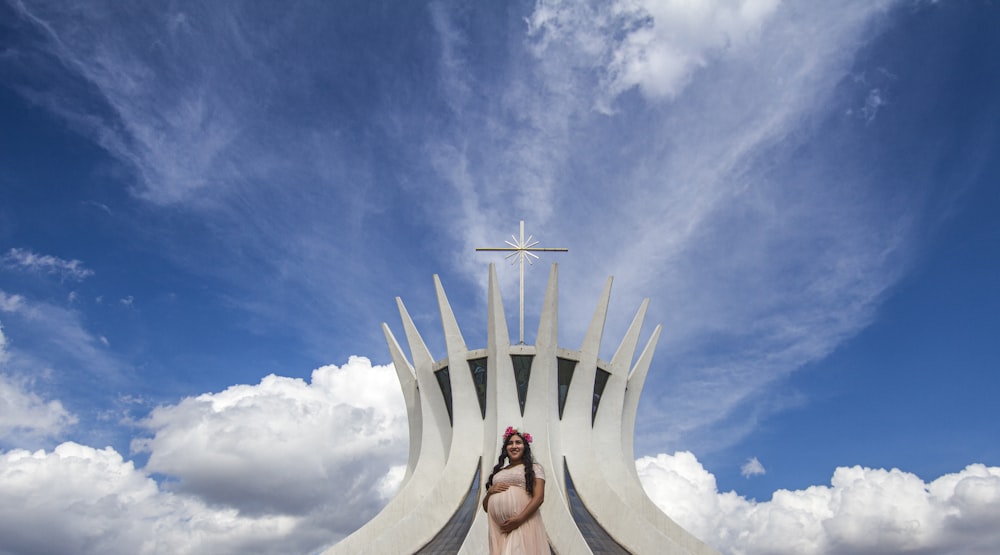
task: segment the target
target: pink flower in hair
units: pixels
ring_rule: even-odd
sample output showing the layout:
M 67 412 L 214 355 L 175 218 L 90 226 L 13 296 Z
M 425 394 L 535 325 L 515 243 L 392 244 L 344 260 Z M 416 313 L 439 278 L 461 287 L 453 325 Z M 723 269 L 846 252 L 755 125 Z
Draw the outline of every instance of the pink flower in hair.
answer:
M 522 433 L 512 426 L 508 426 L 504 433 L 504 443 L 506 443 L 512 435 L 516 434 L 520 435 L 524 439 L 525 443 L 531 443 L 532 441 L 531 435 L 527 433 Z

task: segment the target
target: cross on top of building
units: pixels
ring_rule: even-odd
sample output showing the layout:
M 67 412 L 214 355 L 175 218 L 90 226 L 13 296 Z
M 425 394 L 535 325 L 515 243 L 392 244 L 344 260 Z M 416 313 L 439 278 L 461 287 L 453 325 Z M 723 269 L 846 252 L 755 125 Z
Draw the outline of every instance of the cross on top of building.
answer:
M 524 264 L 526 260 L 529 265 L 533 264 L 532 258 L 540 259 L 534 252 L 568 252 L 568 248 L 556 248 L 536 247 L 540 243 L 529 235 L 526 240 L 523 219 L 520 223 L 520 237 L 512 235 L 510 240 L 504 241 L 509 247 L 491 247 L 477 248 L 476 251 L 496 251 L 511 252 L 504 258 L 513 264 L 516 260 L 520 266 L 519 333 L 519 343 L 524 344 Z

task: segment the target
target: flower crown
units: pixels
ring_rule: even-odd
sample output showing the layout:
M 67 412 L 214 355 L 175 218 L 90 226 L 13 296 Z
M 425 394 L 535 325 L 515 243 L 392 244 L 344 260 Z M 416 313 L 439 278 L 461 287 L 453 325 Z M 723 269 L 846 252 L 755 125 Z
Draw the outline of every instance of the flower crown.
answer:
M 532 437 L 530 433 L 521 433 L 515 428 L 508 426 L 504 433 L 504 438 L 503 443 L 506 444 L 510 437 L 515 434 L 519 435 L 523 438 L 525 442 L 530 444 L 532 441 Z

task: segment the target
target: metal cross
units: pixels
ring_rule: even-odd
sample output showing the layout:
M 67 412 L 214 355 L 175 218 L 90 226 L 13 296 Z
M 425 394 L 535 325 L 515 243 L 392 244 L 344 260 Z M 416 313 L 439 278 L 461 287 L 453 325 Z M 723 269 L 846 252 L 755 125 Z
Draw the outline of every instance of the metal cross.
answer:
M 524 344 L 524 261 L 533 264 L 532 258 L 539 259 L 533 252 L 568 252 L 568 248 L 551 248 L 535 247 L 539 242 L 529 235 L 525 240 L 524 225 L 523 219 L 520 223 L 520 237 L 511 236 L 513 241 L 504 241 L 510 247 L 486 248 L 476 248 L 476 251 L 500 251 L 511 252 L 504 258 L 513 264 L 515 256 L 520 265 L 520 273 L 519 334 L 519 343 Z

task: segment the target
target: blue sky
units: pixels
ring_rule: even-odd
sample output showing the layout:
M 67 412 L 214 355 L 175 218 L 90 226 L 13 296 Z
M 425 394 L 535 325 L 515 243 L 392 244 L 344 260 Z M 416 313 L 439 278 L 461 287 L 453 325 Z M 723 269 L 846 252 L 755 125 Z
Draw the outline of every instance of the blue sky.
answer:
M 647 321 L 665 326 L 641 402 L 635 442 L 646 490 L 672 516 L 726 553 L 988 553 L 1000 540 L 990 524 L 1000 517 L 1000 376 L 1000 223 L 1000 100 L 1000 8 L 986 1 L 704 2 L 361 2 L 225 5 L 218 3 L 88 4 L 10 0 L 0 5 L 0 499 L 24 512 L 0 511 L 2 553 L 56 552 L 85 543 L 96 552 L 313 552 L 351 532 L 390 498 L 406 458 L 405 415 L 379 324 L 399 329 L 394 297 L 401 296 L 436 357 L 444 357 L 431 276 L 439 273 L 471 349 L 485 344 L 487 264 L 497 262 L 512 333 L 516 333 L 517 269 L 474 248 L 502 244 L 522 221 L 543 246 L 568 247 L 527 271 L 526 342 L 532 342 L 549 262 L 560 264 L 560 344 L 576 350 L 607 275 L 616 276 L 602 355 L 607 360 L 643 298 L 652 300 Z M 111 494 L 119 510 L 99 504 Z

